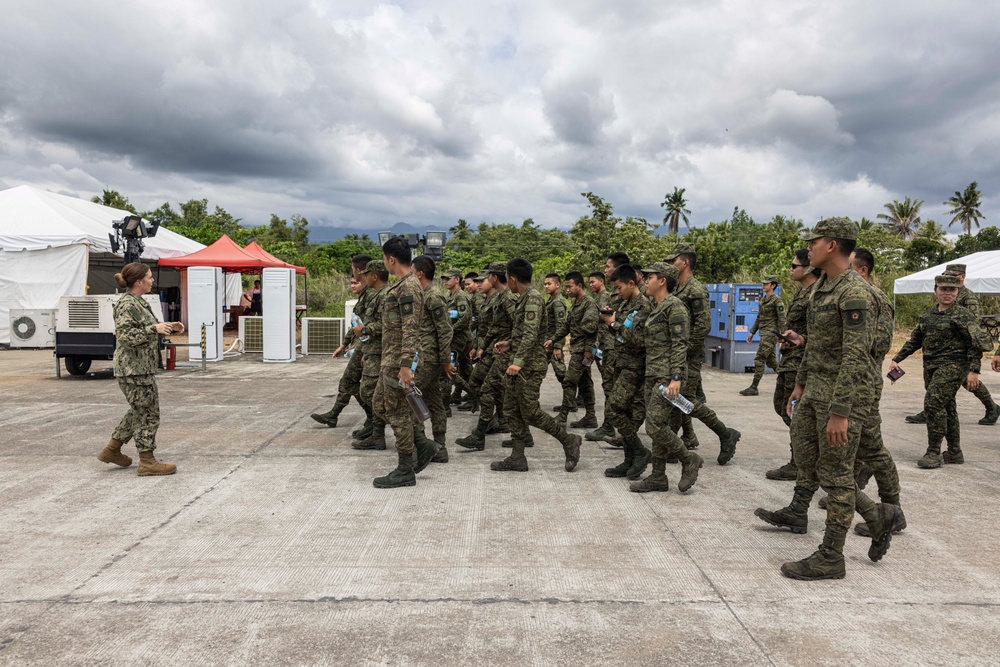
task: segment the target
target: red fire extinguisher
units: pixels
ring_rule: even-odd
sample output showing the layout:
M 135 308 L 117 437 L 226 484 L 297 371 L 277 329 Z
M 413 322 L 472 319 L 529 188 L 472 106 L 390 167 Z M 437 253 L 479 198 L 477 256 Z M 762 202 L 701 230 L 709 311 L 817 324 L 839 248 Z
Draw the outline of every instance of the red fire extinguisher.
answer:
M 176 360 L 176 347 L 173 345 L 166 345 L 166 370 L 170 371 L 175 370 Z

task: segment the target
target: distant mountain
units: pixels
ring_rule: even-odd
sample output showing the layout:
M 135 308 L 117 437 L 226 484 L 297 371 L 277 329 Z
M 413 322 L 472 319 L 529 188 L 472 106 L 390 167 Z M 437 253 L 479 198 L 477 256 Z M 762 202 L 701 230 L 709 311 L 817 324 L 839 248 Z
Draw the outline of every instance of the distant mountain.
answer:
M 388 231 L 398 234 L 424 233 L 428 231 L 447 231 L 447 227 L 433 226 L 419 228 L 404 222 L 396 222 L 390 226 L 369 230 L 345 227 L 323 226 L 309 226 L 309 241 L 315 243 L 330 243 L 338 240 L 350 234 L 366 234 L 377 243 L 379 231 Z

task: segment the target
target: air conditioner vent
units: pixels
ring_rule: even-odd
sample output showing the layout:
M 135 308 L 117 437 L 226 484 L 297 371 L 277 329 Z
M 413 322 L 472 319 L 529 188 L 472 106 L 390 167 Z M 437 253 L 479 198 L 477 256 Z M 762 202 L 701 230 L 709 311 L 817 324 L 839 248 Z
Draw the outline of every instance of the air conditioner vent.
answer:
M 69 328 L 74 328 L 95 329 L 100 327 L 100 304 L 96 301 L 90 300 L 82 301 L 69 300 L 68 307 L 69 320 L 68 324 Z

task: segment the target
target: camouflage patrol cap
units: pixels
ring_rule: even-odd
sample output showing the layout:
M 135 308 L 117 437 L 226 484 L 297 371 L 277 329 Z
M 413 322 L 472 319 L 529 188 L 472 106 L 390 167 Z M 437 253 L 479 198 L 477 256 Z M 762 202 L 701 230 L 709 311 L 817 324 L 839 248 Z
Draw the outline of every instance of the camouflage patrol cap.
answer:
M 507 262 L 493 262 L 488 265 L 486 270 L 488 273 L 501 275 L 505 275 L 507 270 Z
M 666 262 L 655 262 L 643 271 L 646 274 L 656 274 L 663 277 L 671 277 L 676 280 L 679 278 L 679 273 L 676 267 Z
M 376 271 L 387 271 L 383 260 L 370 260 L 367 264 L 363 270 L 359 271 L 359 274 L 365 274 Z
M 769 274 L 763 276 L 762 280 L 762 284 L 770 284 L 768 283 L 780 284 L 780 281 L 777 275 Z
M 455 268 L 451 268 L 442 273 L 442 278 L 444 279 L 457 278 L 461 279 L 463 274 L 459 269 Z
M 845 217 L 838 217 L 821 220 L 817 223 L 812 231 L 806 231 L 801 234 L 801 240 L 806 241 L 812 241 L 823 237 L 830 238 L 850 240 L 857 240 L 859 231 L 858 225 L 853 221 Z
M 474 278 L 473 276 L 472 280 L 477 283 L 481 283 L 486 280 L 487 276 L 485 272 L 486 271 L 478 273 Z
M 965 275 L 967 268 L 965 264 L 954 263 L 946 265 L 946 273 L 950 273 L 958 275 Z
M 957 288 L 961 287 L 961 282 L 957 275 L 953 273 L 945 273 L 935 277 L 935 287 L 952 287 Z
M 667 256 L 664 261 L 670 262 L 682 254 L 696 254 L 696 252 L 693 244 L 687 243 L 677 243 Z

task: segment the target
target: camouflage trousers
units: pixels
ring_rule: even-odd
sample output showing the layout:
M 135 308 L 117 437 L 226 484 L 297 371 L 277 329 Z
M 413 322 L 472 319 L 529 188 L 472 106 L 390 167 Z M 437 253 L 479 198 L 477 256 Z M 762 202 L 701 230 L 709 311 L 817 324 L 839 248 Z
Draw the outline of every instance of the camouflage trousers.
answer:
M 480 364 L 488 363 L 489 367 L 479 393 L 480 406 L 479 419 L 481 425 L 488 427 L 495 414 L 499 420 L 504 421 L 505 403 L 506 370 L 510 363 L 511 356 L 507 355 L 490 355 L 488 360 L 485 355 Z
M 758 347 L 754 362 L 754 382 L 757 384 L 766 372 L 765 365 L 777 370 L 777 359 L 775 350 L 775 346 L 776 333 L 760 331 L 760 335 L 761 341 Z
M 556 360 L 551 349 L 547 353 L 548 365 L 552 367 L 556 378 L 560 385 L 563 383 L 566 371 L 566 367 L 563 360 Z
M 395 438 L 396 451 L 403 454 L 412 454 L 414 450 L 414 428 L 417 422 L 402 389 L 399 385 L 398 370 L 394 369 L 388 369 L 382 372 L 378 378 L 372 401 L 373 410 L 375 415 L 391 427 Z
M 703 389 L 701 371 L 701 366 L 704 355 L 703 352 L 700 357 L 689 356 L 687 360 L 686 376 L 681 389 L 681 395 L 692 401 L 696 407 L 690 414 L 686 414 L 676 409 L 671 418 L 671 426 L 676 433 L 683 428 L 683 433 L 694 435 L 692 423 L 692 419 L 698 419 L 711 428 L 716 431 L 715 423 L 720 423 L 714 412 L 705 406 L 706 399 Z
M 960 429 L 956 403 L 956 394 L 967 378 L 970 367 L 966 364 L 949 364 L 934 368 L 923 368 L 925 390 L 924 409 L 927 421 L 928 441 L 928 451 L 940 453 L 942 441 L 946 441 L 948 449 L 954 451 L 960 450 Z
M 972 392 L 983 404 L 986 408 L 990 408 L 993 404 L 993 400 L 990 392 L 987 386 L 982 381 L 977 385 L 977 389 Z
M 455 349 L 458 371 L 457 376 L 461 381 L 454 383 L 461 389 L 469 392 L 469 382 L 472 376 L 475 366 L 470 358 L 471 347 L 471 343 L 466 343 L 459 349 Z
M 359 397 L 362 375 L 362 363 L 361 354 L 357 352 L 351 356 L 339 382 L 337 398 L 333 409 L 338 416 L 345 409 L 349 403 L 352 396 Z
M 156 447 L 155 438 L 160 422 L 158 391 L 154 375 L 146 376 L 130 376 L 118 378 L 119 386 L 129 405 L 129 409 L 111 436 L 122 443 L 126 443 L 134 437 L 137 451 L 153 451 Z
M 647 434 L 652 438 L 652 457 L 665 459 L 671 456 L 675 456 L 683 460 L 687 455 L 687 450 L 671 426 L 671 422 L 676 420 L 675 413 L 681 413 L 675 407 L 661 396 L 658 389 L 660 384 L 669 384 L 670 378 L 647 377 L 640 392 L 645 402 L 645 421 Z
M 491 350 L 488 352 L 484 351 L 483 355 L 475 365 L 469 381 L 469 388 L 478 395 L 480 393 L 493 362 L 494 354 Z
M 644 369 L 640 368 L 621 367 L 616 370 L 614 383 L 610 396 L 606 397 L 605 410 L 605 416 L 624 438 L 630 438 L 637 434 L 638 429 L 646 418 L 646 399 L 643 394 L 644 378 Z
M 443 375 L 442 366 L 435 364 L 424 364 L 420 363 L 414 377 L 415 384 L 422 394 L 430 414 L 430 419 L 433 439 L 437 442 L 442 444 L 446 443 L 447 420 L 445 408 L 441 390 L 440 376 Z M 419 430 L 426 433 L 424 428 L 425 424 L 421 422 L 417 424 Z
M 554 418 L 541 410 L 539 402 L 540 387 L 547 371 L 530 371 L 522 369 L 516 376 L 505 376 L 504 411 L 513 439 L 523 441 L 529 434 L 529 426 L 534 426 L 555 437 L 559 437 L 560 425 Z
M 872 501 L 859 490 L 855 480 L 854 467 L 863 425 L 868 417 L 868 406 L 858 403 L 848 421 L 847 444 L 837 447 L 830 447 L 825 433 L 830 414 L 830 402 L 804 396 L 797 404 L 792 417 L 791 434 L 794 458 L 798 469 L 796 489 L 806 489 L 810 498 L 820 486 L 828 493 L 826 527 L 828 535 L 844 535 L 850 529 L 858 504 L 871 505 Z
M 377 413 L 374 408 L 373 402 L 378 381 L 380 376 L 381 356 L 365 357 L 358 396 L 358 400 L 367 413 L 372 414 L 374 423 L 380 427 L 384 426 L 384 421 Z
M 776 384 L 773 397 L 773 406 L 776 413 L 782 420 L 788 428 L 791 426 L 792 419 L 787 415 L 787 403 L 795 387 L 796 382 L 797 370 L 778 372 L 776 380 Z M 790 443 L 791 457 L 791 462 L 795 463 L 794 448 Z
M 614 370 L 615 360 L 616 362 L 615 349 L 603 351 L 604 356 L 599 366 L 601 377 L 601 384 L 606 403 L 613 389 L 615 373 Z
M 595 388 L 591 372 L 591 366 L 584 366 L 584 352 L 574 352 L 570 356 L 562 384 L 563 390 L 562 406 L 569 407 L 577 405 L 577 395 L 588 413 L 594 413 L 596 401 Z
M 899 505 L 900 485 L 898 472 L 891 454 L 884 445 L 881 432 L 880 400 L 881 390 L 879 385 L 877 393 L 870 402 L 871 408 L 863 424 L 856 457 L 855 468 L 856 477 L 863 466 L 868 465 L 876 482 L 880 500 Z

